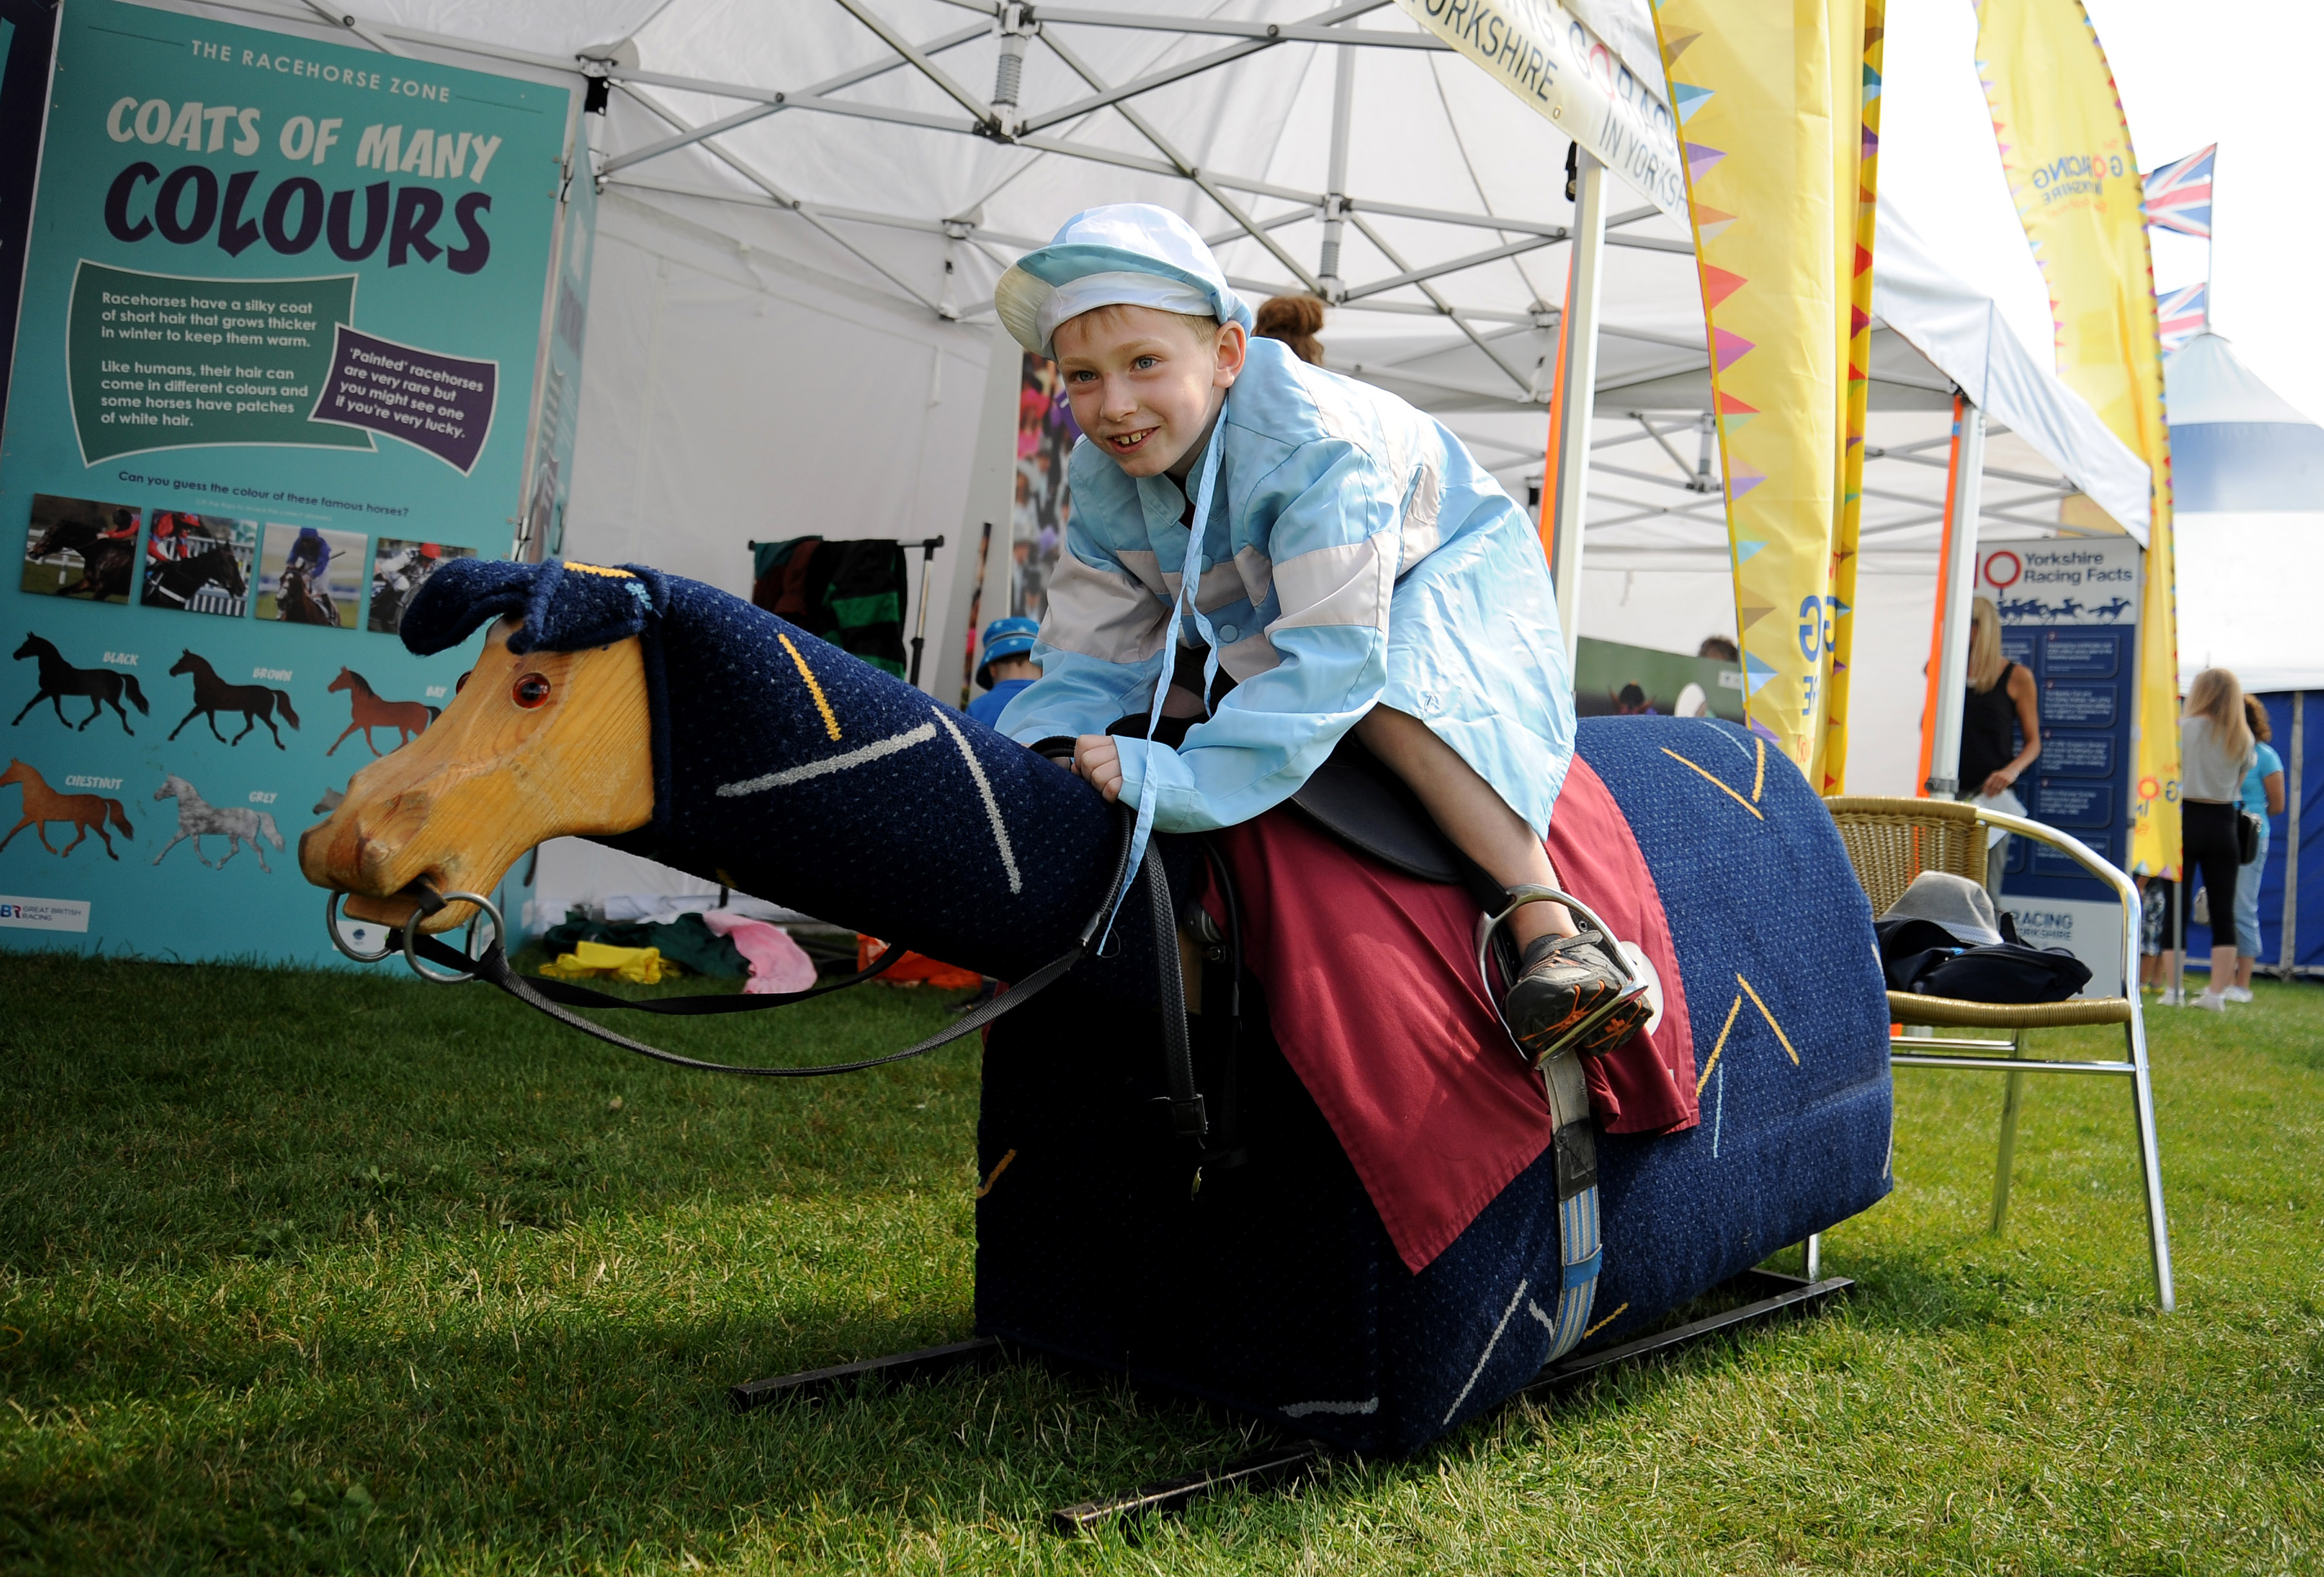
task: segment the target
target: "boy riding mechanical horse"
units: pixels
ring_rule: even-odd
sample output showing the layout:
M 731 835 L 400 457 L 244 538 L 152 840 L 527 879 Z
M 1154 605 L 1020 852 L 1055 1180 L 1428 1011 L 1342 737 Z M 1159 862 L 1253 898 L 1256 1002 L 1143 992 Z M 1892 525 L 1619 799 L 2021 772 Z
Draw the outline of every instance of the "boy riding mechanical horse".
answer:
M 1250 337 L 1252 316 L 1194 230 L 1168 210 L 1131 203 L 1086 210 L 1003 275 L 995 292 L 1000 318 L 1024 347 L 1056 363 L 1083 435 L 1070 459 L 1072 514 L 1034 655 L 1042 676 L 1007 705 L 999 731 L 1027 745 L 1071 742 L 1073 770 L 1160 832 L 1193 833 L 1246 822 L 1294 795 L 1349 732 L 1406 782 L 1450 841 L 1493 881 L 1510 889 L 1559 885 L 1542 840 L 1574 749 L 1572 686 L 1546 564 L 1530 523 L 1453 434 L 1395 396 L 1303 363 L 1280 343 Z M 1604 937 L 1554 902 L 1529 902 L 1508 918 L 1520 959 L 1503 1014 L 1528 1056 L 1546 1055 L 1625 989 Z M 1585 1056 L 1610 1051 L 1646 1020 L 1650 1004 L 1635 995 L 1588 1028 L 1572 1048 Z

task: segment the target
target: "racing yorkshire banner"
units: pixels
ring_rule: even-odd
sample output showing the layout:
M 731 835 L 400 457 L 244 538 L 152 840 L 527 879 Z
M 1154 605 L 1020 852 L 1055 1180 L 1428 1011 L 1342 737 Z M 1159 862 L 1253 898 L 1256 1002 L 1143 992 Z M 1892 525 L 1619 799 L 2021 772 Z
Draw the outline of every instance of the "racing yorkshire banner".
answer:
M 1666 214 L 1683 212 L 1686 197 L 1671 111 L 1593 31 L 1556 0 L 1396 0 L 1405 13 L 1476 63 Z
M 1824 739 L 1824 667 L 1834 633 L 1833 539 L 1842 469 L 1854 248 L 1840 249 L 1858 220 L 1864 0 L 1802 0 L 1788 27 L 1771 26 L 1707 0 L 1666 0 L 1654 14 L 1673 104 L 1681 124 L 1690 215 L 1709 337 L 1749 724 L 1810 774 Z
M 1886 0 L 1864 0 L 1859 36 L 1844 26 L 1831 29 L 1835 98 L 1843 106 L 1854 97 L 1861 136 L 1852 142 L 1835 136 L 1835 181 L 1840 194 L 1833 217 L 1843 223 L 1836 236 L 1835 258 L 1840 277 L 1849 281 L 1849 309 L 1845 327 L 1843 440 L 1832 549 L 1833 600 L 1832 634 L 1825 652 L 1826 719 L 1820 760 L 1810 776 L 1825 796 L 1845 793 L 1857 575 L 1860 530 L 1864 449 L 1868 405 L 1873 256 L 1877 226 L 1877 171 Z
M 2141 180 L 2123 109 L 2103 49 L 2080 0 L 1982 0 L 1976 52 L 2001 155 L 2017 210 L 2051 296 L 2059 374 L 2151 469 L 2153 487 L 2138 644 L 2130 868 L 2140 873 L 2174 872 L 2181 860 L 2180 770 L 2171 469 L 2159 330 Z
M 470 654 L 412 658 L 396 637 L 410 594 L 445 561 L 507 553 L 525 508 L 545 366 L 559 365 L 558 421 L 578 379 L 578 299 L 569 357 L 545 350 L 581 96 L 574 88 L 453 68 L 113 0 L 63 0 L 46 104 L 0 466 L 0 540 L 11 544 L 0 598 L 0 692 L 11 720 L 0 825 L 23 823 L 0 848 L 0 945 L 84 947 L 157 956 L 330 960 L 320 895 L 300 878 L 294 841 L 365 765 L 423 733 L 449 698 Z M 586 290 L 586 238 L 567 238 L 567 294 Z

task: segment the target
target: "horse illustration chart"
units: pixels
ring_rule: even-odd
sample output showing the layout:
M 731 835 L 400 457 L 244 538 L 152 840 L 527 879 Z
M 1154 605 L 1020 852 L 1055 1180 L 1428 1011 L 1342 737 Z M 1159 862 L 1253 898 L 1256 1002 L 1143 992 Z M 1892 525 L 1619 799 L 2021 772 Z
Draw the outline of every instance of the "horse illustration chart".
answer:
M 240 564 L 233 549 L 221 545 L 185 558 L 164 561 L 149 567 L 143 598 L 144 605 L 186 607 L 205 586 L 216 586 L 229 598 L 239 600 L 246 595 L 248 586 Z
M 69 855 L 94 829 L 103 842 L 109 857 L 118 860 L 106 830 L 107 820 L 127 838 L 135 836 L 121 801 L 90 794 L 61 793 L 51 788 L 36 770 L 18 760 L 12 760 L 5 772 L 0 774 L 0 785 L 14 783 L 23 788 L 23 817 L 0 843 L 1 851 L 27 825 L 33 825 L 42 845 L 61 857 Z M 44 825 L 51 823 L 74 823 L 78 831 L 73 842 L 60 851 L 48 842 Z
M 82 561 L 80 580 L 59 589 L 58 595 L 86 595 L 97 601 L 128 597 L 135 558 L 134 531 L 127 539 L 108 535 L 97 524 L 82 521 L 63 521 L 51 526 L 27 552 L 27 559 L 41 560 L 60 552 L 71 552 Z
M 360 730 L 375 758 L 382 754 L 370 736 L 374 728 L 391 727 L 399 730 L 398 748 L 420 734 L 440 714 L 441 708 L 422 703 L 390 701 L 379 696 L 361 675 L 344 667 L 327 688 L 331 693 L 346 692 L 350 696 L 353 721 L 325 754 L 331 754 L 346 738 Z
M 153 798 L 174 798 L 178 803 L 178 832 L 152 860 L 156 866 L 179 842 L 191 839 L 196 857 L 209 868 L 221 870 L 244 843 L 257 857 L 262 870 L 272 874 L 260 843 L 262 836 L 279 852 L 286 846 L 270 814 L 246 807 L 218 807 L 206 803 L 188 782 L 174 774 L 167 774 L 163 784 L 154 791 Z M 227 852 L 213 864 L 203 853 L 200 839 L 209 835 L 225 836 L 229 841 Z
M 134 676 L 106 668 L 81 669 L 69 665 L 54 644 L 29 631 L 14 655 L 19 660 L 32 657 L 38 660 L 39 691 L 14 720 L 16 724 L 44 698 L 52 702 L 59 722 L 83 731 L 99 716 L 105 706 L 110 704 L 119 716 L 125 733 L 134 736 L 120 700 L 124 694 L 142 715 L 151 711 Z M 61 699 L 68 696 L 90 698 L 92 711 L 76 726 L 62 713 Z
M 991 1338 L 1137 1374 L 1360 1452 L 1405 1454 L 1555 1371 L 1612 1358 L 1668 1311 L 1738 1276 L 1771 1308 L 1816 1302 L 1840 1284 L 1794 1277 L 1771 1291 L 1760 1260 L 1866 1208 L 1889 1192 L 1887 1007 L 1865 901 L 1831 817 L 1799 773 L 1769 765 L 1764 742 L 1715 720 L 1585 719 L 1550 836 L 1559 871 L 1657 974 L 1659 1019 L 1600 1060 L 1640 1075 L 1601 1117 L 1571 1052 L 1530 1071 L 1494 1018 L 1498 992 L 1471 972 L 1479 907 L 1460 885 L 1381 863 L 1320 813 L 1286 807 L 1205 839 L 1160 837 L 1133 876 L 1122 816 L 1072 772 L 772 615 L 708 586 L 648 570 L 468 561 L 439 569 L 407 608 L 401 634 L 423 657 L 493 625 L 466 683 L 426 734 L 357 775 L 338 808 L 300 839 L 301 870 L 339 911 L 442 965 L 460 955 L 425 936 L 467 922 L 522 853 L 551 835 L 585 835 L 1013 984 L 925 1047 L 991 1025 L 982 1053 L 975 1341 L 945 1351 L 992 1354 Z M 1376 934 L 1413 936 L 1400 967 L 1425 986 L 1418 1018 L 1393 1018 L 1336 945 L 1345 907 L 1391 906 Z M 609 1005 L 563 982 L 518 978 L 493 942 L 471 972 L 602 1039 L 613 1034 L 568 1010 Z M 1208 924 L 1194 1019 L 1180 1017 L 1179 939 L 1199 908 Z M 792 1391 L 789 1378 L 736 1389 L 737 1406 Z M 1321 1007 L 1297 978 L 1331 970 Z M 1122 891 L 1108 946 L 1089 949 Z M 1495 1168 L 1472 1190 L 1462 1167 Z M 1803 909 L 1786 893 L 1831 894 Z
M 236 744 L 260 723 L 266 724 L 279 749 L 286 749 L 272 719 L 276 711 L 295 730 L 300 725 L 287 692 L 258 685 L 235 685 L 224 680 L 207 659 L 187 650 L 169 671 L 171 676 L 191 675 L 194 687 L 194 706 L 168 737 L 173 742 L 184 726 L 197 716 L 206 716 L 214 735 L 223 743 Z M 229 741 L 217 729 L 217 714 L 221 711 L 241 712 L 246 717 L 243 730 Z

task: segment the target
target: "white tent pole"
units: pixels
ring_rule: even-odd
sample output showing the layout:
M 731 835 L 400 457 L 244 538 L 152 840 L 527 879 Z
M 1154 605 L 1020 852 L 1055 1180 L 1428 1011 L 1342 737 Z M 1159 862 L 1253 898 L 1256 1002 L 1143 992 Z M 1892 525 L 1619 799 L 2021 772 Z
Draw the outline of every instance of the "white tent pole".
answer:
M 1338 49 L 1322 243 L 1317 276 L 1326 300 L 1336 305 L 1345 290 L 1341 272 L 1341 255 L 1344 231 L 1348 157 L 1357 55 L 1353 48 L 1343 46 Z
M 961 653 L 982 637 L 981 628 L 967 628 L 972 599 L 980 625 L 1010 614 L 1013 561 L 1015 446 L 1024 354 L 1005 328 L 995 325 L 990 332 L 991 352 L 960 530 L 961 549 L 954 558 L 945 642 L 927 689 L 951 705 L 973 674 L 959 666 Z
M 1986 428 L 1984 411 L 1965 397 L 1960 401 L 1960 430 L 1949 490 L 1953 513 L 1948 528 L 1949 555 L 1943 571 L 1934 730 L 1931 743 L 1929 792 L 1934 798 L 1950 800 L 1961 791 L 1959 777 L 1960 745 L 1976 572 L 1978 533 Z
M 1557 612 L 1570 669 L 1575 657 L 1597 358 L 1597 336 L 1606 226 L 1605 172 L 1603 164 L 1586 150 L 1577 149 L 1575 210 L 1565 317 L 1560 338 L 1561 364 L 1557 375 L 1563 408 L 1557 413 L 1558 454 L 1554 458 L 1553 576 Z

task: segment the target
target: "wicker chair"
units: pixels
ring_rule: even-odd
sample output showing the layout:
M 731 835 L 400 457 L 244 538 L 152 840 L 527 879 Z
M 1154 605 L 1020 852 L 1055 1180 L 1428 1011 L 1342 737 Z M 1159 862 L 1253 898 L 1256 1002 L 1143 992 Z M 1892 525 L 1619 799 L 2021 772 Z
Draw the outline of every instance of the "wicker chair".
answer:
M 1983 882 L 1989 828 L 1997 827 L 2061 850 L 2116 891 L 2124 905 L 2123 981 L 2129 995 L 2019 1006 L 1989 1004 L 1895 991 L 1887 993 L 1892 1019 L 1897 1024 L 2007 1032 L 2008 1038 L 1892 1035 L 1893 1065 L 2006 1073 L 2008 1076 L 2000 1130 L 1991 1230 L 2000 1232 L 2006 1220 L 2024 1074 L 2034 1072 L 2120 1075 L 2129 1079 L 2146 1198 L 2149 1235 L 2160 1306 L 2170 1313 L 2175 1302 L 2144 1033 L 2135 987 L 2140 899 L 2130 879 L 2079 841 L 2043 824 L 1967 804 L 1927 799 L 1844 797 L 1826 800 L 1876 914 L 1886 912 L 1921 871 L 1941 871 Z M 2033 1030 L 2079 1025 L 2121 1025 L 2126 1037 L 2126 1060 L 2071 1061 L 2027 1057 L 2026 1047 Z

